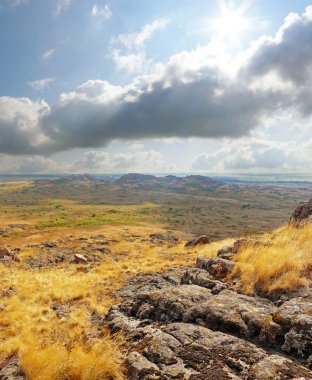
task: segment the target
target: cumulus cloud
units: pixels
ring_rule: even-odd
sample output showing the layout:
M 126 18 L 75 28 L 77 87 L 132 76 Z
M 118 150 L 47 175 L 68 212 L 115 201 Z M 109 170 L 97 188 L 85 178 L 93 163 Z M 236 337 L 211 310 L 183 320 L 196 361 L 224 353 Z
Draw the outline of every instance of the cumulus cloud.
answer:
M 97 5 L 99 4 L 94 4 L 92 8 L 91 14 L 94 16 L 100 16 L 106 19 L 110 19 L 112 16 L 112 12 L 108 4 L 106 4 L 103 6 Z
M 114 49 L 110 55 L 111 58 L 114 62 L 117 70 L 125 70 L 131 73 L 140 73 L 148 71 L 153 65 L 153 61 L 146 58 L 146 53 L 143 51 L 126 53 L 122 53 L 120 49 Z
M 49 84 L 54 82 L 55 80 L 55 78 L 47 77 L 49 78 L 46 78 L 39 80 L 28 82 L 28 85 L 33 89 L 40 92 L 44 90 Z
M 241 71 L 241 76 L 246 76 L 255 82 L 260 80 L 265 86 L 267 82 L 266 79 L 271 79 L 271 87 L 280 84 L 288 94 L 294 104 L 299 108 L 303 115 L 310 115 L 312 112 L 312 103 L 311 101 L 312 91 L 312 7 L 310 4 L 302 15 L 292 13 L 287 16 L 282 26 L 274 37 L 265 36 L 259 39 L 246 54 L 246 60 Z
M 127 140 L 147 138 L 182 137 L 238 137 L 246 134 L 260 123 L 261 118 L 276 108 L 281 96 L 277 93 L 263 94 L 256 94 L 251 90 L 221 74 L 216 67 L 206 65 L 192 72 L 186 64 L 187 60 L 176 58 L 164 67 L 158 75 L 139 78 L 128 86 L 123 87 L 113 86 L 105 82 L 97 81 L 97 88 L 101 87 L 100 93 L 93 93 L 94 82 L 90 81 L 82 86 L 76 91 L 61 96 L 61 102 L 42 120 L 43 130 L 54 142 L 57 149 L 68 149 L 74 147 L 104 146 L 116 139 L 123 139 Z M 188 54 L 184 53 L 183 58 Z
M 57 162 L 56 160 L 38 155 L 30 156 L 23 156 L 18 158 L 3 154 L 0 154 L 1 165 L 0 172 L 2 174 L 10 174 L 14 173 L 19 174 L 43 174 L 50 173 L 48 174 L 69 173 L 70 171 L 71 165 L 67 163 L 61 162 Z
M 259 169 L 272 170 L 293 170 L 303 166 L 307 167 L 312 165 L 311 152 L 311 142 L 304 144 L 301 148 L 301 153 L 298 157 L 298 148 L 296 144 L 291 142 L 285 143 L 272 142 L 267 140 L 249 139 L 242 139 L 235 142 L 227 143 L 219 150 L 213 153 L 207 154 L 205 153 L 199 154 L 192 164 L 191 169 L 197 171 L 206 172 L 213 171 L 218 172 L 227 171 L 229 172 Z
M 1 153 L 5 153 L 18 155 L 25 154 L 31 154 L 37 151 L 43 153 L 45 150 L 45 145 L 49 139 L 41 130 L 39 124 L 40 119 L 50 111 L 49 106 L 43 101 L 32 102 L 32 101 L 26 98 L 20 98 L 0 97 L 0 125 L 1 129 L 0 150 Z
M 292 15 L 287 18 L 283 26 L 274 37 L 262 37 L 247 51 L 237 57 L 233 57 L 219 47 L 214 49 L 211 45 L 201 46 L 189 52 L 182 52 L 171 57 L 166 64 L 159 64 L 152 73 L 135 78 L 128 85 L 116 86 L 106 81 L 90 80 L 70 92 L 61 94 L 58 103 L 50 108 L 46 103 L 10 98 L 0 98 L 0 124 L 4 138 L 0 143 L 0 151 L 18 154 L 17 144 L 23 153 L 35 153 L 44 150 L 49 153 L 76 148 L 92 148 L 104 146 L 117 139 L 134 141 L 139 139 L 186 137 L 221 138 L 239 138 L 249 135 L 256 127 L 266 124 L 273 116 L 291 109 L 303 119 L 312 112 L 312 78 L 311 74 L 312 60 L 312 15 L 312 7 L 308 7 L 303 15 Z M 155 30 L 159 29 L 165 23 L 158 22 L 136 34 L 118 36 L 116 42 L 130 49 L 135 49 L 145 43 Z M 270 154 L 271 162 L 278 163 L 278 158 L 272 157 L 276 148 L 256 157 L 251 157 L 255 166 L 260 159 L 265 163 L 266 154 Z M 237 161 L 236 166 L 245 166 Z M 136 49 L 128 52 L 137 53 Z M 16 143 L 12 137 L 16 135 Z
M 172 170 L 175 168 L 166 162 L 160 152 L 152 151 L 141 151 L 126 153 L 120 153 L 110 154 L 106 152 L 93 150 L 85 153 L 82 159 L 76 162 L 71 168 L 72 172 L 112 173 L 129 171 L 150 172 L 167 172 Z
M 140 31 L 127 34 L 122 34 L 111 39 L 110 43 L 112 47 L 111 52 L 108 57 L 112 59 L 116 66 L 117 70 L 124 70 L 131 74 L 136 73 L 147 73 L 152 71 L 158 65 L 155 65 L 153 60 L 146 57 L 145 44 L 153 35 L 157 31 L 165 28 L 168 22 L 164 19 L 157 19 L 151 23 L 146 24 Z

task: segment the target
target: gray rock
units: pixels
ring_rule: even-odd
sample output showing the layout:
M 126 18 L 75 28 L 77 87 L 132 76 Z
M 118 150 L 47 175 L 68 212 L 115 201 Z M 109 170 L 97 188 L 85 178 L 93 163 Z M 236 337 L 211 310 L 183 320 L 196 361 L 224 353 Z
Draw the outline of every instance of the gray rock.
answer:
M 126 361 L 127 367 L 128 365 L 129 371 L 130 379 L 152 379 L 151 375 L 155 375 L 160 374 L 160 371 L 158 367 L 154 364 L 145 358 L 144 356 L 137 352 L 131 352 L 128 356 Z M 152 377 L 155 379 L 160 379 L 160 377 Z
M 248 380 L 269 380 L 284 379 L 303 380 L 307 380 L 311 379 L 312 373 L 307 369 L 297 364 L 294 365 L 293 361 L 277 355 L 271 355 L 264 358 L 250 368 Z
M 224 278 L 229 275 L 232 271 L 235 265 L 234 261 L 224 259 L 216 257 L 216 258 L 211 259 L 207 258 L 197 258 L 196 265 L 197 268 L 204 269 L 217 279 Z
M 285 352 L 290 353 L 305 359 L 312 353 L 312 301 L 311 297 L 298 297 L 283 303 L 276 311 L 273 315 L 273 320 L 282 327 L 285 335 L 285 340 L 282 348 Z
M 207 302 L 203 302 L 192 307 L 184 314 L 183 318 L 184 322 L 199 323 L 214 330 L 222 331 L 238 335 L 245 338 L 254 338 L 258 337 L 264 340 L 266 336 L 266 327 L 268 323 L 272 318 L 271 316 L 275 309 L 274 305 L 270 301 L 238 294 L 229 290 L 225 290 L 210 298 Z
M 213 278 L 206 270 L 195 268 L 191 268 L 186 271 L 183 276 L 181 280 L 181 284 L 192 284 L 200 286 L 209 289 L 211 289 L 213 294 L 216 294 L 223 290 L 227 288 L 226 284 L 218 280 L 213 279 Z
M 231 259 L 233 255 L 233 251 L 234 247 L 232 246 L 227 246 L 222 248 L 217 251 L 217 256 L 220 258 L 226 259 L 230 260 Z
M 192 240 L 188 241 L 185 245 L 186 248 L 193 248 L 199 245 L 201 245 L 210 244 L 210 240 L 207 235 L 202 235 Z
M 17 357 L 12 357 L 3 363 L 2 362 L 2 367 L 0 367 L 0 380 L 22 380 L 26 379 L 25 373 L 24 372 L 20 366 Z
M 7 261 L 8 261 L 12 260 L 16 262 L 20 262 L 20 259 L 16 253 L 6 247 L 0 247 L 0 260 Z
M 290 221 L 294 223 L 299 223 L 310 218 L 312 214 L 312 199 L 311 199 L 307 202 L 303 202 L 299 204 L 293 212 L 291 216 Z
M 133 380 L 150 380 L 154 379 L 165 380 L 181 379 L 198 380 L 236 379 L 253 380 L 301 380 L 312 379 L 312 373 L 308 368 L 311 364 L 311 300 L 308 296 L 285 301 L 279 308 L 268 299 L 243 295 L 231 290 L 223 288 L 224 282 L 215 279 L 209 271 L 211 267 L 205 259 L 200 259 L 205 269 L 176 269 L 160 274 L 139 275 L 130 280 L 121 293 L 123 301 L 120 305 L 111 308 L 104 321 L 114 333 L 121 331 L 126 338 L 129 350 L 125 358 L 129 373 L 129 378 Z M 293 359 L 272 353 L 272 349 L 279 350 L 283 349 Z M 306 360 L 299 363 L 296 358 Z

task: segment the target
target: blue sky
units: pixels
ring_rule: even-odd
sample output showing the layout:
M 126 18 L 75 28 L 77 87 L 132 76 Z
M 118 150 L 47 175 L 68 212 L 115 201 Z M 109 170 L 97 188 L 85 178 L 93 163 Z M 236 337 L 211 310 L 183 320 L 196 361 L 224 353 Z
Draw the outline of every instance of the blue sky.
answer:
M 165 0 L 161 1 L 141 0 L 84 1 L 72 0 L 0 0 L 0 45 L 1 49 L 0 92 L 0 156 L 2 173 L 92 172 L 96 173 L 137 171 L 144 172 L 192 172 L 221 174 L 235 172 L 310 172 L 312 165 L 312 118 L 312 3 L 301 0 L 236 0 Z

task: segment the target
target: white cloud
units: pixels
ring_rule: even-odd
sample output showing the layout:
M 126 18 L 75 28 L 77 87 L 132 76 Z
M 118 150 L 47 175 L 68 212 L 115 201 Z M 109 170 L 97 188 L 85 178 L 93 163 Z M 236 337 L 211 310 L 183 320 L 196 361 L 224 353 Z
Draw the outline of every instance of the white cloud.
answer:
M 93 150 L 85 153 L 82 160 L 75 163 L 70 169 L 74 172 L 108 173 L 121 173 L 126 171 L 143 172 L 166 172 L 174 170 L 174 166 L 167 163 L 160 152 L 152 151 L 141 151 L 126 153 L 120 153 L 110 154 L 106 152 Z
M 54 12 L 55 15 L 59 15 L 60 14 L 65 10 L 69 8 L 72 2 L 72 0 L 56 0 L 56 2 Z
M 122 34 L 118 36 L 111 39 L 111 44 L 120 44 L 129 49 L 142 49 L 146 41 L 150 39 L 156 31 L 160 30 L 165 28 L 168 23 L 168 21 L 164 19 L 157 19 L 151 23 L 145 25 L 140 31 L 127 34 Z
M 292 142 L 279 143 L 268 140 L 262 140 L 254 138 L 245 138 L 235 141 L 225 142 L 222 148 L 215 152 L 207 154 L 205 153 L 199 154 L 192 164 L 190 169 L 201 172 L 234 172 L 238 171 L 263 170 L 267 171 L 278 170 L 295 170 L 303 166 L 308 167 L 312 167 L 311 148 L 311 142 L 302 145 L 300 151 L 300 155 L 298 155 L 298 147 L 296 143 Z
M 103 6 L 97 5 L 99 4 L 94 4 L 92 8 L 91 14 L 94 16 L 100 16 L 106 19 L 110 19 L 112 16 L 112 12 L 108 4 L 106 4 Z
M 146 58 L 146 55 L 144 51 L 123 54 L 120 50 L 114 49 L 110 55 L 115 64 L 117 70 L 125 70 L 130 73 L 137 73 L 148 72 L 152 67 L 153 61 Z
M 52 48 L 44 52 L 41 56 L 41 60 L 46 62 L 46 61 L 50 60 L 55 53 L 56 49 Z
M 271 129 L 272 120 L 278 120 L 279 115 L 288 114 L 296 115 L 297 123 L 296 128 L 311 136 L 311 122 L 306 122 L 312 114 L 312 74 L 312 38 L 312 7 L 308 7 L 303 15 L 289 17 L 276 36 L 260 38 L 248 51 L 238 57 L 232 57 L 222 46 L 211 44 L 174 55 L 166 63 L 153 68 L 149 75 L 140 75 L 124 86 L 115 86 L 107 81 L 89 80 L 70 92 L 61 94 L 58 103 L 51 108 L 45 103 L 6 97 L 0 98 L 0 124 L 1 130 L 0 151 L 12 154 L 33 154 L 50 153 L 77 148 L 89 149 L 103 147 L 116 140 L 121 140 L 129 142 L 147 139 L 193 138 L 230 139 L 234 150 L 223 148 L 217 153 L 201 156 L 194 165 L 198 167 L 208 165 L 216 167 L 220 161 L 224 170 L 246 169 L 253 167 L 274 168 L 294 165 L 295 149 L 287 143 L 273 144 L 266 142 L 245 142 L 238 139 L 252 135 L 253 131 Z M 279 122 L 279 138 L 283 142 L 284 127 L 282 118 Z M 130 42 L 129 46 L 141 46 L 143 39 L 138 42 Z M 142 52 L 129 50 L 129 54 Z M 279 57 L 283 52 L 285 60 Z M 303 72 L 305 77 L 304 82 L 301 77 Z M 103 162 L 107 158 L 100 156 Z
M 28 85 L 33 89 L 37 91 L 43 91 L 49 84 L 54 82 L 55 80 L 55 78 L 48 77 L 40 80 L 39 80 L 28 82 Z
M 19 174 L 51 174 L 66 173 L 70 172 L 70 165 L 66 163 L 62 162 L 58 162 L 54 159 L 36 155 L 32 156 L 28 156 L 14 157 L 4 154 L 0 154 L 0 159 L 1 163 L 0 174 L 10 174 L 14 173 Z
M 40 120 L 42 117 L 50 112 L 50 107 L 43 101 L 32 102 L 29 98 L 22 98 L 0 97 L 0 125 L 1 129 L 0 152 L 17 155 L 30 154 L 37 150 L 45 150 L 44 147 L 49 140 L 48 136 L 44 135 L 40 127 Z

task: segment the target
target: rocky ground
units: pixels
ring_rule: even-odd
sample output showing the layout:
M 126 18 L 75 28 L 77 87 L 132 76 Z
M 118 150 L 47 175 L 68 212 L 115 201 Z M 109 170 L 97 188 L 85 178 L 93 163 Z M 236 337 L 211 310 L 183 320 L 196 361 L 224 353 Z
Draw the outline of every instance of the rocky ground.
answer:
M 249 296 L 235 292 L 233 284 L 225 281 L 233 266 L 236 246 L 220 249 L 216 259 L 198 258 L 195 268 L 171 269 L 164 273 L 139 275 L 132 279 L 119 293 L 123 300 L 120 305 L 112 307 L 105 318 L 105 322 L 113 332 L 123 332 L 127 341 L 127 348 L 125 358 L 129 372 L 129 378 L 133 380 L 157 380 L 186 379 L 193 380 L 240 379 L 253 380 L 312 379 L 312 295 L 309 288 L 293 294 L 270 297 Z

